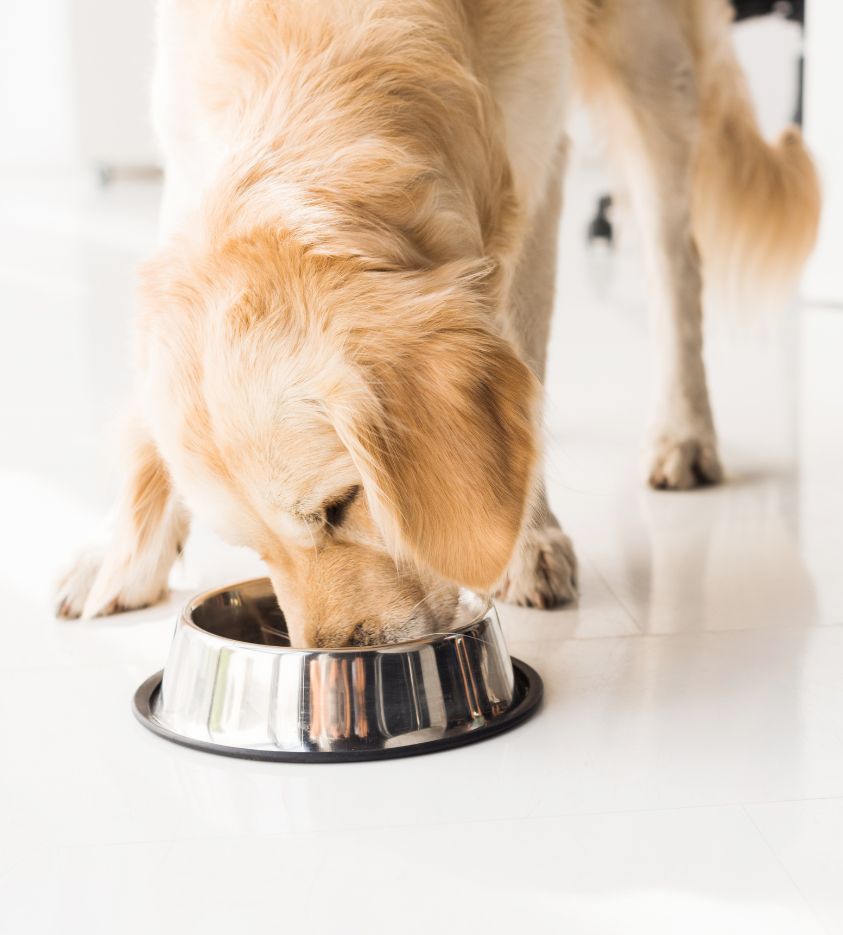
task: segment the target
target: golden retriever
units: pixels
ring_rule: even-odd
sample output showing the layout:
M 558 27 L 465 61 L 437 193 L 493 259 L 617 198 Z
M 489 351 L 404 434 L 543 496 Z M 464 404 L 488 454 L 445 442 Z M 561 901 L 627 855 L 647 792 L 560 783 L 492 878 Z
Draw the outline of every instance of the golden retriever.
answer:
M 128 437 L 125 484 L 106 546 L 83 555 L 59 584 L 59 614 L 88 617 L 148 605 L 162 597 L 194 512 L 232 541 L 253 547 L 264 559 L 296 645 L 370 644 L 405 639 L 449 624 L 459 584 L 544 608 L 575 598 L 577 569 L 571 545 L 548 508 L 541 479 L 538 435 L 570 97 L 583 96 L 601 121 L 623 168 L 647 238 L 653 285 L 653 328 L 661 359 L 648 480 L 656 487 L 684 489 L 722 477 L 701 355 L 701 269 L 727 283 L 737 270 L 767 284 L 780 272 L 792 277 L 814 242 L 819 207 L 817 177 L 796 129 L 769 146 L 760 136 L 730 39 L 727 0 L 160 0 L 154 111 L 167 163 L 160 250 L 143 270 L 137 336 L 137 394 Z

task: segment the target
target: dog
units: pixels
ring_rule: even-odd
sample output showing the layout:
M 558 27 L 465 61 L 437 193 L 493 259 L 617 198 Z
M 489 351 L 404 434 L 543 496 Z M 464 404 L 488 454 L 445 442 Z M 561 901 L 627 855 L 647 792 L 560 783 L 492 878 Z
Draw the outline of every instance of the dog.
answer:
M 125 479 L 106 547 L 83 553 L 58 585 L 58 614 L 91 617 L 149 605 L 161 599 L 195 513 L 232 542 L 249 546 L 263 558 L 296 646 L 366 645 L 405 640 L 449 625 L 462 585 L 524 605 L 550 608 L 576 598 L 575 552 L 546 502 L 540 466 L 541 387 L 553 297 L 555 254 L 567 150 L 566 119 L 575 94 L 592 109 L 621 167 L 646 237 L 652 277 L 653 331 L 661 363 L 649 456 L 649 484 L 679 491 L 722 479 L 702 356 L 702 269 L 710 282 L 782 282 L 793 278 L 816 238 L 820 199 L 816 170 L 797 130 L 790 129 L 772 146 L 761 138 L 729 37 L 731 11 L 725 0 L 324 0 L 160 0 L 153 114 L 167 163 L 159 250 L 141 271 L 134 405 L 127 422 Z

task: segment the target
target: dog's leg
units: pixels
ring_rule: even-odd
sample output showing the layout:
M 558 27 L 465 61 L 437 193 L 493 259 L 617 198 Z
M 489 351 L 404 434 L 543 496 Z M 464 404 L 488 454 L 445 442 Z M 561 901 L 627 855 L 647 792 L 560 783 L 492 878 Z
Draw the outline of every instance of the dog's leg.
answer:
M 651 177 L 650 196 L 643 199 L 641 214 L 649 247 L 653 286 L 651 324 L 656 364 L 654 409 L 648 455 L 648 481 L 655 488 L 682 490 L 719 481 L 722 476 L 704 366 L 701 294 L 702 288 L 700 261 L 691 226 L 691 178 L 692 142 L 683 136 L 661 133 L 646 120 L 642 131 L 650 135 L 649 159 L 642 164 Z M 669 114 L 658 119 L 671 120 Z
M 76 618 L 101 616 L 154 604 L 166 595 L 170 570 L 181 550 L 189 528 L 189 515 L 172 490 L 168 472 L 147 432 L 134 420 L 129 420 L 123 442 L 125 477 L 109 528 L 101 543 L 80 553 L 59 579 L 56 589 L 56 612 L 59 617 Z M 184 111 L 173 75 L 184 76 L 183 69 L 167 67 L 173 44 L 169 38 L 172 19 L 178 15 L 178 6 L 171 3 L 162 3 L 158 23 L 159 30 L 153 86 L 153 118 L 166 163 L 165 179 L 159 219 L 159 244 L 165 244 L 197 201 L 199 168 L 192 173 L 185 168 L 193 154 L 189 146 L 181 145 L 183 128 L 190 125 L 189 114 Z
M 564 533 L 550 509 L 542 486 L 538 493 L 531 515 L 504 576 L 496 589 L 496 596 L 510 603 L 545 609 L 556 607 L 575 600 L 577 596 L 577 560 L 570 538 Z
M 558 234 L 567 146 L 565 142 L 560 146 L 545 197 L 535 216 L 516 271 L 509 319 L 506 323 L 512 340 L 540 380 L 544 380 L 547 348 L 553 305 Z M 577 592 L 577 562 L 571 542 L 550 510 L 542 482 L 536 492 L 529 520 L 508 568 L 497 590 L 497 595 L 508 602 L 534 607 L 549 608 L 574 600 Z
M 649 483 L 656 488 L 681 490 L 719 481 L 722 476 L 703 360 L 702 285 L 700 258 L 693 235 L 691 210 L 694 163 L 700 125 L 693 56 L 676 24 L 666 23 L 663 33 L 651 37 L 654 46 L 639 53 L 634 43 L 620 41 L 609 74 L 610 99 L 614 102 L 607 115 L 615 152 L 628 180 L 633 205 L 642 226 L 651 282 L 651 317 L 655 362 L 655 402 L 647 456 Z
M 144 607 L 156 602 L 166 595 L 170 570 L 182 547 L 189 525 L 188 514 L 173 492 L 168 473 L 153 443 L 141 429 L 134 426 L 127 432 L 127 471 L 125 483 L 118 499 L 113 524 L 104 547 L 92 548 L 80 554 L 59 581 L 56 594 L 56 613 L 62 617 L 93 617 Z

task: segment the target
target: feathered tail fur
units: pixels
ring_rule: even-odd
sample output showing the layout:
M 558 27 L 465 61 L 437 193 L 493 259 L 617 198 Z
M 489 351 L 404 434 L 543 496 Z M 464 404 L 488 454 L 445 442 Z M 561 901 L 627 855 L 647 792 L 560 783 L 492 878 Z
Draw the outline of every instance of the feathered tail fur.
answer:
M 739 301 L 777 298 L 791 288 L 814 244 L 820 216 L 821 195 L 818 174 L 798 128 L 787 128 L 773 144 L 762 137 L 750 100 L 745 78 L 735 56 L 730 36 L 731 9 L 724 0 L 695 0 L 696 45 L 701 112 L 701 134 L 694 180 L 693 213 L 695 234 L 703 259 L 707 287 L 716 297 Z

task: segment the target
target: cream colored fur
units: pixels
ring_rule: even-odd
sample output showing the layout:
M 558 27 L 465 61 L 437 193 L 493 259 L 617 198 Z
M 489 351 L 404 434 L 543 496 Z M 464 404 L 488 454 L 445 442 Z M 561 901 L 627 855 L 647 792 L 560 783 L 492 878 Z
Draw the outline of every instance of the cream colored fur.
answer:
M 59 613 L 90 616 L 150 603 L 161 597 L 192 511 L 262 555 L 298 645 L 391 642 L 448 624 L 459 584 L 492 591 L 521 603 L 548 607 L 576 596 L 576 565 L 571 545 L 548 508 L 539 472 L 538 429 L 566 148 L 565 119 L 569 95 L 583 94 L 601 115 L 630 183 L 651 248 L 654 324 L 663 357 L 649 476 L 655 486 L 683 488 L 720 478 L 720 469 L 702 362 L 700 249 L 714 271 L 741 266 L 744 254 L 758 271 L 788 255 L 793 273 L 812 242 L 819 202 L 812 167 L 794 130 L 778 150 L 763 143 L 736 79 L 723 0 L 342 0 L 219 0 L 161 0 L 154 112 L 168 163 L 159 252 L 144 269 L 138 331 L 137 400 L 127 476 L 113 531 L 102 550 L 85 555 L 60 585 Z M 759 173 L 767 204 L 730 187 L 733 173 L 744 179 Z M 760 217 L 775 218 L 775 232 L 758 244 L 747 236 Z

